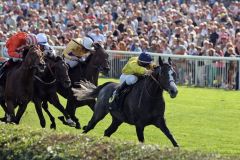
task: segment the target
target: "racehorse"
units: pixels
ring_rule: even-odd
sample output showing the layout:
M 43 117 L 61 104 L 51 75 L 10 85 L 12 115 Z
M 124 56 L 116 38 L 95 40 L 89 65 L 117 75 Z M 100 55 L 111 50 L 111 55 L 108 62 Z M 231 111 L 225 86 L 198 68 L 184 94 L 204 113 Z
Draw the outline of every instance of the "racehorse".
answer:
M 109 67 L 108 55 L 104 49 L 100 44 L 96 43 L 94 45 L 95 51 L 90 54 L 84 62 L 80 62 L 77 66 L 71 69 L 69 69 L 69 76 L 71 80 L 72 86 L 72 87 L 76 87 L 76 81 L 77 83 L 81 80 L 85 80 L 89 81 L 97 86 L 99 73 L 102 72 L 103 74 L 107 74 L 110 68 Z M 72 119 L 76 124 L 76 128 L 80 129 L 81 127 L 78 118 L 75 116 L 76 108 L 81 106 L 88 105 L 93 111 L 93 107 L 95 104 L 95 100 L 88 100 L 78 101 L 73 95 L 73 93 L 70 88 L 68 89 L 65 88 L 60 85 L 58 87 L 58 93 L 67 99 L 67 103 L 66 110 Z M 65 125 L 64 117 L 59 117 L 59 118 Z M 46 103 L 43 105 L 47 105 Z
M 44 61 L 42 57 L 43 55 L 39 48 L 36 46 L 32 46 L 27 50 L 28 52 L 22 57 L 24 57 L 22 62 L 20 65 L 16 65 L 9 70 L 7 74 L 6 80 L 5 93 L 4 99 L 6 103 L 7 110 L 7 115 L 9 116 L 7 119 L 8 122 L 12 122 L 18 124 L 20 120 L 20 118 L 24 112 L 30 100 L 32 100 L 33 90 L 33 79 L 34 75 L 37 71 L 42 72 L 44 69 Z M 19 108 L 16 115 L 15 117 L 14 109 L 19 104 Z
M 110 126 L 105 130 L 104 136 L 110 137 L 118 128 L 123 122 L 133 125 L 135 125 L 138 139 L 140 142 L 144 142 L 144 127 L 148 125 L 154 125 L 160 129 L 170 140 L 172 142 L 173 146 L 178 147 L 178 145 L 176 141 L 170 132 L 165 122 L 164 114 L 165 110 L 165 102 L 163 96 L 163 90 L 167 91 L 170 95 L 171 98 L 176 98 L 178 91 L 175 82 L 176 74 L 172 66 L 171 60 L 169 57 L 168 63 L 164 63 L 159 57 L 159 66 L 155 68 L 152 74 L 140 80 L 134 85 L 129 93 L 125 97 L 122 103 L 121 109 L 114 110 L 110 110 L 110 113 L 112 117 L 112 122 Z M 109 99 L 112 95 L 114 90 L 118 87 L 118 83 L 108 82 L 94 89 L 92 89 L 87 85 L 79 89 L 73 89 L 78 100 L 79 99 L 91 99 L 97 97 L 97 101 L 94 107 L 94 113 L 92 117 L 87 126 L 83 127 L 84 133 L 86 133 L 93 129 L 97 123 L 101 120 L 109 113 Z M 82 86 L 87 83 L 81 83 Z
M 50 118 L 51 122 L 50 128 L 52 128 L 56 129 L 56 125 L 54 117 L 51 114 L 48 109 L 48 105 L 42 105 L 42 101 L 47 101 L 54 105 L 59 111 L 63 113 L 64 117 L 66 118 L 70 125 L 75 125 L 75 124 L 70 118 L 70 117 L 65 110 L 65 109 L 61 104 L 58 97 L 57 92 L 57 83 L 59 82 L 64 88 L 68 88 L 71 86 L 71 82 L 69 77 L 68 74 L 68 68 L 64 60 L 60 57 L 59 56 L 55 57 L 51 57 L 45 56 L 44 59 L 46 63 L 46 67 L 44 71 L 45 72 L 39 72 L 35 75 L 34 76 L 34 92 L 33 101 L 40 120 L 40 125 L 44 128 L 46 124 L 46 122 L 43 115 L 41 105 Z

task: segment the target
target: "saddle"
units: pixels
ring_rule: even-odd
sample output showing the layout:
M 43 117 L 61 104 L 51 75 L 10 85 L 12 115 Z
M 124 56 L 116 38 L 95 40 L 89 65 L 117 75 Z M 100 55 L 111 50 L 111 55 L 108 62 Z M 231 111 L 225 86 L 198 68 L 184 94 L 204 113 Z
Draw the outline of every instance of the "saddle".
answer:
M 111 102 L 109 106 L 110 110 L 113 110 L 120 109 L 121 111 L 122 107 L 120 106 L 123 106 L 124 101 L 126 97 L 130 92 L 134 86 L 138 84 L 138 83 L 146 78 L 146 76 L 144 75 L 142 76 L 138 76 L 138 80 L 135 84 L 131 85 L 129 85 L 124 89 L 122 91 L 119 95 L 117 99 L 116 99 L 112 102 Z
M 123 90 L 122 91 L 119 95 L 117 99 L 116 99 L 112 102 L 111 102 L 109 107 L 111 111 L 112 110 L 121 110 L 125 99 L 128 94 L 129 94 L 132 89 L 134 85 L 129 85 L 131 86 L 128 86 Z

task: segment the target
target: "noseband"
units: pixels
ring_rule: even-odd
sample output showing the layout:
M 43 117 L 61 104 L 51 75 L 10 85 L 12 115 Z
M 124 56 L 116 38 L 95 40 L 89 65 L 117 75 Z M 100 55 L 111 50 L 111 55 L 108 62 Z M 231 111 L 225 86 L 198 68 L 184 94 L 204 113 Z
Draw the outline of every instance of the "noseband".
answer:
M 56 81 L 56 79 L 53 72 L 51 68 L 55 66 L 56 64 L 55 62 L 55 64 L 51 66 L 48 64 L 47 63 L 47 68 L 48 68 L 51 74 L 54 78 L 51 82 L 46 82 L 36 75 L 33 76 L 42 83 L 46 85 L 50 85 L 55 83 Z

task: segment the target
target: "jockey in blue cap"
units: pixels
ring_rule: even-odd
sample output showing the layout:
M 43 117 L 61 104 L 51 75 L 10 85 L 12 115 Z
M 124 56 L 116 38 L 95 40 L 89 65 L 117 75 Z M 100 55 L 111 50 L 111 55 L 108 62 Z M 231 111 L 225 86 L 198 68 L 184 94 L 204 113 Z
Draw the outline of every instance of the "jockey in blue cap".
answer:
M 56 56 L 56 52 L 53 47 L 49 45 L 47 35 L 46 37 L 45 33 L 40 33 L 36 35 L 38 45 L 39 45 L 41 50 L 46 56 L 50 57 L 54 57 Z
M 150 55 L 146 53 L 142 52 L 138 57 L 133 57 L 129 59 L 129 60 L 122 70 L 122 74 L 120 77 L 120 83 L 121 85 L 114 91 L 113 95 L 109 100 L 110 103 L 114 101 L 114 99 L 118 98 L 119 94 L 129 85 L 135 84 L 138 80 L 138 76 L 147 75 L 151 75 L 154 64 L 152 63 L 152 59 Z

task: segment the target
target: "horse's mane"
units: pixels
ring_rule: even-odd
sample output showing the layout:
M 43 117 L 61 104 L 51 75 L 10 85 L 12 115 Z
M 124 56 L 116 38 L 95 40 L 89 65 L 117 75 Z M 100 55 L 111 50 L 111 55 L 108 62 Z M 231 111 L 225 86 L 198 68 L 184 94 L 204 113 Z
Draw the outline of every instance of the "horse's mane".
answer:
M 25 58 L 30 49 L 31 48 L 27 47 L 23 50 L 23 58 Z

